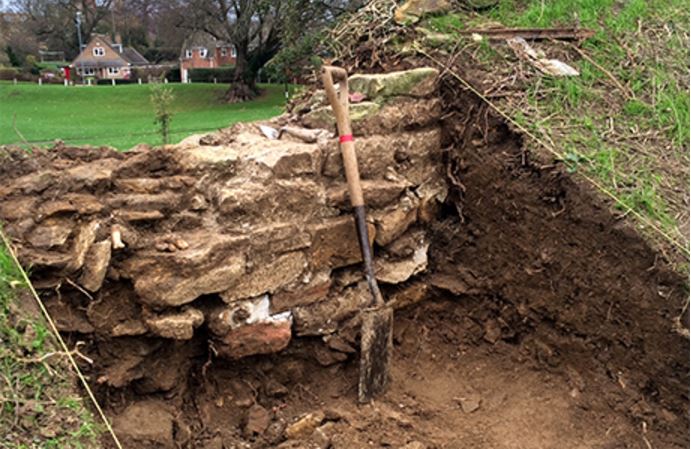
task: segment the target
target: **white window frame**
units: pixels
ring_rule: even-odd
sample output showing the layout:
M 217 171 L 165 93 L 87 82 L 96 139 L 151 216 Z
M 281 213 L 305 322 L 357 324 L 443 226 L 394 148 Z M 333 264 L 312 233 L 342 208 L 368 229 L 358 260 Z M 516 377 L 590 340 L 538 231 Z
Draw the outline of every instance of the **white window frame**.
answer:
M 185 57 L 188 59 L 192 58 L 193 54 L 193 51 L 189 49 L 185 50 Z
M 95 57 L 101 57 L 105 56 L 105 50 L 103 47 L 97 46 L 95 47 L 93 47 L 92 52 Z
M 222 47 L 220 51 L 221 58 L 222 57 L 226 57 L 227 55 L 227 49 L 226 47 Z
M 93 76 L 95 75 L 95 71 L 94 68 L 89 67 L 85 67 L 83 68 L 79 68 L 78 71 L 82 76 Z
M 116 75 L 120 73 L 120 68 L 118 67 L 108 67 L 107 70 L 109 75 Z
M 235 47 L 233 47 L 235 46 L 231 47 L 231 57 L 236 58 L 237 56 L 237 51 Z
M 206 58 L 208 55 L 208 49 L 203 47 L 199 50 L 200 54 L 201 59 L 202 58 Z

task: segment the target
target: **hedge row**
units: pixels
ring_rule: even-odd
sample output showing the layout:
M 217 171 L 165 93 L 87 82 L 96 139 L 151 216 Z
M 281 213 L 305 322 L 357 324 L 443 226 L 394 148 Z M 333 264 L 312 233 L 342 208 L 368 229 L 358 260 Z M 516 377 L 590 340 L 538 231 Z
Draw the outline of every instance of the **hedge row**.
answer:
M 204 68 L 190 69 L 188 73 L 189 78 L 192 82 L 209 83 L 213 83 L 215 79 L 219 83 L 229 83 L 233 80 L 234 72 L 234 67 L 223 67 L 221 68 Z

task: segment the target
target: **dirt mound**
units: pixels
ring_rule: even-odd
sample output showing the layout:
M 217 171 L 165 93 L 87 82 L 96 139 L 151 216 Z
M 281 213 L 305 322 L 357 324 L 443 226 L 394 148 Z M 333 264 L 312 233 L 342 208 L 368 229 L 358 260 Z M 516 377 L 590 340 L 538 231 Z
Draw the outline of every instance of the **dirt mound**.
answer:
M 674 330 L 687 294 L 684 280 L 658 262 L 657 255 L 589 189 L 570 178 L 556 161 L 540 159 L 522 150 L 521 139 L 458 86 L 426 68 L 408 73 L 357 77 L 352 84 L 366 99 L 352 107 L 366 199 L 371 206 L 373 244 L 385 295 L 397 308 L 392 389 L 371 405 L 357 406 L 357 311 L 366 301 L 338 151 L 329 110 L 319 91 L 294 106 L 296 116 L 279 118 L 272 126 L 285 126 L 281 140 L 269 140 L 253 125 L 241 125 L 206 136 L 194 136 L 177 146 L 120 154 L 106 150 L 60 148 L 28 156 L 18 151 L 6 151 L 0 214 L 51 311 L 70 340 L 88 339 L 93 366 L 85 366 L 121 437 L 132 447 L 230 448 L 235 447 L 404 448 L 688 447 L 688 339 Z

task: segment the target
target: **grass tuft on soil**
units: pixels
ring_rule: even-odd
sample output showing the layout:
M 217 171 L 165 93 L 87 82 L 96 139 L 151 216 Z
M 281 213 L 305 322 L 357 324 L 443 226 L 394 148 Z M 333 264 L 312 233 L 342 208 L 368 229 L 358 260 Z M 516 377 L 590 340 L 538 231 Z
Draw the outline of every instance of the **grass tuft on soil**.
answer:
M 457 46 L 469 55 L 473 63 L 496 75 L 493 80 L 484 80 L 492 89 L 496 103 L 519 123 L 550 144 L 563 155 L 563 161 L 572 172 L 581 171 L 595 178 L 628 206 L 644 216 L 685 247 L 689 247 L 689 3 L 682 0 L 633 0 L 626 2 L 611 0 L 557 0 L 550 2 L 535 0 L 514 1 L 500 0 L 495 7 L 481 13 L 461 12 L 427 19 L 423 26 L 436 31 L 454 34 L 457 30 L 490 26 L 523 27 L 579 27 L 593 29 L 597 34 L 582 43 L 577 51 L 570 42 L 545 41 L 532 44 L 551 58 L 561 59 L 579 70 L 581 76 L 561 78 L 543 76 L 526 63 L 518 61 L 503 42 L 472 42 L 469 38 Z M 643 228 L 677 266 L 683 269 L 687 255 L 675 250 L 649 228 Z M 533 142 L 527 141 L 528 148 L 539 153 L 541 149 Z
M 82 449 L 98 447 L 97 441 L 100 430 L 76 389 L 74 378 L 66 359 L 57 349 L 57 345 L 40 315 L 18 269 L 5 246 L 0 242 L 0 428 L 2 432 L 0 439 L 0 447 L 10 449 Z

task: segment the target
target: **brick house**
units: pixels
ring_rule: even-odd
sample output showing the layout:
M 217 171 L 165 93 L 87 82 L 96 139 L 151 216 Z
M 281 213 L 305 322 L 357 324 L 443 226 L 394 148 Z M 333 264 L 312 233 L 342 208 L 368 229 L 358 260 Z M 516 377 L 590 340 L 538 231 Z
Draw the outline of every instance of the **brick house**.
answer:
M 183 44 L 180 56 L 180 73 L 182 82 L 188 82 L 189 78 L 189 69 L 200 68 L 215 68 L 235 65 L 237 53 L 233 45 L 219 40 L 207 33 L 202 31 L 196 31 L 188 37 Z
M 149 63 L 141 54 L 131 47 L 124 47 L 121 42 L 118 35 L 114 43 L 108 36 L 102 35 L 94 35 L 89 42 L 75 59 L 70 66 L 75 71 L 78 76 L 85 77 L 92 77 L 96 79 L 129 79 L 131 75 L 131 68 L 139 66 L 147 66 Z

